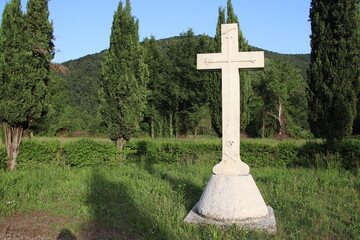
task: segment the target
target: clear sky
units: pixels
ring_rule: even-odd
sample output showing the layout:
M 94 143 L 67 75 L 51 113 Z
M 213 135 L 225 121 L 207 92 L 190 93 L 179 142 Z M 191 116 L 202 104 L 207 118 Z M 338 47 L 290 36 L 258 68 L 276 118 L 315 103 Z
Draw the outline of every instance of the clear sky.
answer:
M 309 16 L 310 0 L 232 0 L 234 9 L 239 19 L 242 32 L 250 45 L 280 53 L 310 53 L 310 29 Z M 120 0 L 51 0 L 49 3 L 50 15 L 49 19 L 53 21 L 54 27 L 55 44 L 58 51 L 53 62 L 62 62 L 102 51 L 109 47 L 109 39 L 113 17 Z M 218 15 L 218 7 L 226 7 L 226 0 L 131 0 L 132 8 L 132 14 L 139 19 L 139 28 L 140 40 L 152 35 L 159 39 L 176 36 L 192 27 L 195 34 L 207 34 L 214 37 Z M 6 2 L 11 0 L 0 0 L 0 13 L 2 13 Z M 21 0 L 24 10 L 27 1 Z

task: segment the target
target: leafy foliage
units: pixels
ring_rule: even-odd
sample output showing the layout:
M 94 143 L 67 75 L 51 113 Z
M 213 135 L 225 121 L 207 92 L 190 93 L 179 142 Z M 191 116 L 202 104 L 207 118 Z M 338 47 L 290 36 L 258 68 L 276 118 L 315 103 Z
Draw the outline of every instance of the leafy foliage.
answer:
M 103 165 L 110 166 L 114 166 L 119 165 L 119 152 L 114 144 L 88 139 L 82 139 L 70 142 L 63 144 L 55 140 L 48 141 L 30 140 L 25 140 L 20 144 L 21 151 L 18 157 L 18 168 L 23 169 L 38 168 L 45 165 L 77 167 L 94 166 L 99 166 Z M 0 150 L 0 162 L 1 164 L 5 163 L 6 155 L 2 151 L 2 147 Z
M 113 166 L 121 164 L 140 163 L 148 164 L 161 163 L 193 164 L 205 162 L 209 163 L 209 158 L 218 161 L 221 159 L 222 149 L 221 142 L 217 140 L 204 140 L 200 141 L 180 140 L 148 140 L 134 139 L 126 143 L 122 155 L 121 162 L 118 156 L 119 152 L 114 143 L 106 142 L 93 139 L 82 139 L 64 143 L 55 140 L 48 141 L 30 140 L 26 140 L 21 143 L 21 151 L 18 158 L 19 164 L 19 169 L 38 168 L 44 165 L 80 167 L 91 166 Z M 241 141 L 240 151 L 242 160 L 248 164 L 253 168 L 264 167 L 299 167 L 322 168 L 333 167 L 342 168 L 356 172 L 360 166 L 360 139 L 350 138 L 336 143 L 332 149 L 329 149 L 327 145 L 323 143 L 312 141 L 300 145 L 290 141 L 281 142 L 274 145 L 261 140 L 251 141 Z M 0 148 L 0 165 L 5 163 L 6 159 L 6 155 L 3 148 Z
M 115 146 L 112 144 L 98 142 L 87 139 L 83 139 L 76 142 L 67 144 L 64 147 L 64 153 L 66 156 L 65 164 L 71 166 L 81 167 L 88 166 L 98 166 L 100 165 L 115 166 L 119 164 L 119 159 L 118 155 L 119 153 Z
M 268 134 L 265 134 L 265 128 L 275 124 L 278 126 L 276 130 L 282 134 L 289 135 L 294 132 L 296 127 L 307 128 L 307 115 L 306 88 L 306 84 L 299 71 L 287 63 L 280 60 L 269 60 L 263 73 L 256 74 L 260 77 L 254 81 L 254 88 L 256 95 L 260 98 L 256 101 L 259 105 L 253 107 L 253 114 L 258 114 L 263 122 L 253 123 L 254 124 L 262 125 L 262 137 L 269 136 Z M 253 121 L 259 121 L 259 118 L 253 118 Z

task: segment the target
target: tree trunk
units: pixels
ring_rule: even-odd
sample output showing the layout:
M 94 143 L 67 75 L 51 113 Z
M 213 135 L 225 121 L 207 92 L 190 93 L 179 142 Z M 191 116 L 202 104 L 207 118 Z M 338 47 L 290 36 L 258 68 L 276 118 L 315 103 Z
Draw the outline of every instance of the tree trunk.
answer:
M 282 102 L 279 101 L 279 114 L 278 112 L 279 116 L 278 119 L 280 126 L 280 130 L 279 135 L 284 136 L 286 135 L 286 119 L 284 113 L 284 107 L 282 103 Z
M 173 121 L 171 112 L 170 114 L 169 119 L 169 137 L 172 138 L 173 136 L 173 122 L 171 121 Z
M 278 116 L 275 115 L 269 112 L 267 113 L 277 119 L 279 123 L 280 129 L 279 134 L 277 135 L 281 136 L 285 136 L 286 134 L 286 118 L 284 113 L 284 111 L 285 113 L 283 104 L 279 99 L 279 103 Z
M 23 132 L 23 128 L 21 127 L 12 127 L 8 124 L 7 123 L 3 123 L 6 150 L 8 159 L 9 159 L 7 163 L 7 167 L 9 171 L 13 171 L 16 170 L 16 166 L 17 162 L 16 162 L 18 154 L 19 154 L 19 148 L 22 137 Z
M 154 121 L 155 120 L 151 119 L 151 138 L 154 139 L 155 139 L 155 133 L 154 130 L 155 132 L 154 127 Z
M 116 143 L 117 145 L 117 149 L 121 151 L 123 150 L 124 143 L 125 141 L 123 137 L 122 137 L 118 139 L 117 139 Z
M 199 123 L 198 121 L 195 122 L 194 133 L 194 138 L 197 138 L 198 133 Z
M 265 116 L 263 116 L 262 119 L 262 139 L 266 138 L 265 137 Z

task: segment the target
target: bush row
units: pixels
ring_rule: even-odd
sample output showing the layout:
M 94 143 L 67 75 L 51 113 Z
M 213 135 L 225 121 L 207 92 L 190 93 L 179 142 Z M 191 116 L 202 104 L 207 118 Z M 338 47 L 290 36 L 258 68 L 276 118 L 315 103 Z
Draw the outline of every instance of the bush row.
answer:
M 300 146 L 290 142 L 285 142 L 274 145 L 258 142 L 241 142 L 240 151 L 241 159 L 251 167 L 262 167 L 266 166 L 279 167 L 292 167 L 296 166 L 309 167 L 327 167 L 331 164 L 336 164 L 347 169 L 358 169 L 360 166 L 360 139 L 347 139 L 338 143 L 331 148 L 322 143 L 316 142 L 308 142 Z M 222 148 L 221 143 L 205 142 L 184 142 L 174 141 L 160 142 L 148 140 L 129 142 L 127 146 L 129 152 L 126 158 L 135 159 L 143 159 L 148 162 L 177 162 L 181 161 L 201 159 L 201 156 L 211 155 L 211 157 L 221 160 L 221 156 Z
M 44 164 L 63 165 L 81 167 L 85 166 L 106 165 L 115 165 L 119 164 L 121 155 L 121 161 L 144 161 L 148 163 L 154 163 L 165 162 L 169 163 L 180 162 L 196 161 L 200 159 L 211 159 L 221 160 L 222 143 L 214 142 L 159 141 L 145 140 L 136 140 L 126 143 L 124 151 L 120 153 L 112 143 L 100 142 L 89 139 L 82 139 L 77 141 L 63 144 L 57 141 L 41 142 L 33 140 L 26 140 L 22 142 L 20 153 L 18 157 L 18 168 L 24 168 Z M 336 164 L 347 169 L 358 169 L 360 165 L 360 139 L 347 139 L 330 148 L 318 142 L 308 142 L 301 146 L 298 146 L 293 143 L 289 142 L 280 143 L 275 146 L 259 142 L 242 142 L 240 149 L 242 160 L 252 167 L 261 167 L 265 166 L 282 167 L 296 166 L 311 167 L 326 167 L 330 164 Z M 0 149 L 0 159 L 5 165 L 6 157 L 4 149 Z
M 108 165 L 117 165 L 119 161 L 119 152 L 112 144 L 94 141 L 89 139 L 82 139 L 77 141 L 63 144 L 57 141 L 42 142 L 34 140 L 23 140 L 20 146 L 20 152 L 17 161 L 18 163 L 17 168 L 26 168 L 35 167 L 41 164 L 45 164 L 82 167 L 85 166 Z M 4 149 L 0 149 L 0 160 L 5 164 L 6 160 L 6 156 Z

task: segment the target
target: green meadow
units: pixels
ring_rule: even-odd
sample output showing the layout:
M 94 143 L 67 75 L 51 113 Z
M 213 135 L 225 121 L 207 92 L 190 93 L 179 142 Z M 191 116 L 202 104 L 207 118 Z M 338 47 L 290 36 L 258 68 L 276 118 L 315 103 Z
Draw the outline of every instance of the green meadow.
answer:
M 199 199 L 217 161 L 217 157 L 211 153 L 198 158 L 197 161 L 169 163 L 164 162 L 152 163 L 143 159 L 138 162 L 123 160 L 119 166 L 72 167 L 43 164 L 39 167 L 21 168 L 11 173 L 0 171 L 0 223 L 14 216 L 26 216 L 34 212 L 40 212 L 52 217 L 60 217 L 64 220 L 51 227 L 51 231 L 55 234 L 65 231 L 78 239 L 226 239 L 360 239 L 360 179 L 358 170 L 345 170 L 335 161 L 323 167 L 264 167 L 252 168 L 251 172 L 267 204 L 274 208 L 278 231 L 273 235 L 263 232 L 251 231 L 234 226 L 229 228 L 219 228 L 215 226 L 189 225 L 182 221 Z M 67 139 L 63 144 L 73 140 Z

